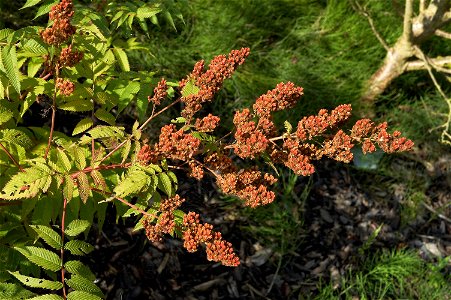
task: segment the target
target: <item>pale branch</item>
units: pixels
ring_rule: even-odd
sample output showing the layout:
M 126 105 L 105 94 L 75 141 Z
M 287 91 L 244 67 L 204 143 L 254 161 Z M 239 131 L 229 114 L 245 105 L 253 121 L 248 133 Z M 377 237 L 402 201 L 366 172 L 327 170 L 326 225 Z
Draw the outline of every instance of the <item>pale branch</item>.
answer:
M 424 0 L 420 0 L 419 5 L 419 12 L 422 13 L 425 11 L 426 7 L 426 1 Z
M 436 30 L 441 28 L 449 22 L 451 21 L 450 0 L 432 0 L 426 9 L 413 19 L 412 24 L 413 35 L 416 44 L 426 40 L 432 36 L 436 31 Z
M 451 66 L 451 56 L 444 56 L 446 57 L 430 58 L 427 59 L 431 66 L 432 67 L 438 71 L 446 73 L 451 73 L 451 69 L 448 69 L 444 67 L 445 65 L 450 64 Z M 420 59 L 421 60 L 410 61 L 406 63 L 405 69 L 406 71 L 427 70 L 427 65 L 424 60 Z
M 443 38 L 450 39 L 451 39 L 451 33 L 445 32 L 447 31 L 439 30 L 439 29 L 435 31 L 435 35 Z
M 405 9 L 403 23 L 403 32 L 402 39 L 406 42 L 411 43 L 413 38 L 412 25 L 413 5 L 413 1 L 411 0 L 406 0 L 405 5 Z
M 436 88 L 439 93 L 444 99 L 448 106 L 448 111 L 447 118 L 446 122 L 441 125 L 443 129 L 441 135 L 441 142 L 451 145 L 451 136 L 449 132 L 448 132 L 450 127 L 451 121 L 451 98 L 447 97 L 440 85 L 436 79 L 434 73 L 433 75 L 432 67 L 429 61 L 427 56 L 422 52 L 420 48 L 415 46 L 415 55 L 424 61 L 426 68 Z
M 377 30 L 373 20 L 367 10 L 360 5 L 357 1 L 352 1 L 350 5 L 354 7 L 352 8 L 357 11 L 360 14 L 364 16 L 367 20 L 373 33 L 380 43 L 384 48 L 388 52 L 390 48 L 384 39 Z

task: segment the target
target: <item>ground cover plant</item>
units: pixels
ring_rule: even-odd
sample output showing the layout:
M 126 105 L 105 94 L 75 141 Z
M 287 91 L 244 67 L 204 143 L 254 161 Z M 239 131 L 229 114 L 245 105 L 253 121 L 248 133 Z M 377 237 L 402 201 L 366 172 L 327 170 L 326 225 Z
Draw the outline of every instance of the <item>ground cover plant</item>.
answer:
M 186 179 L 182 173 L 200 180 L 207 173 L 223 193 L 240 198 L 244 206 L 255 207 L 272 202 L 276 194 L 268 189 L 287 166 L 296 175 L 310 176 L 314 170 L 312 162 L 326 157 L 348 163 L 353 157 L 351 150 L 355 143 L 363 143 L 363 152 L 374 152 L 376 144 L 387 152 L 409 150 L 413 145 L 396 131 L 391 136 L 386 130 L 386 124 L 377 125 L 366 118 L 356 122 L 348 132 L 340 129 L 350 117 L 351 105 L 340 105 L 330 111 L 322 109 L 314 115 L 275 126 L 275 111 L 293 107 L 305 91 L 291 82 L 281 83 L 228 117 L 233 127 L 223 126 L 226 110 L 217 115 L 208 114 L 211 101 L 220 90 L 224 82 L 249 55 L 249 48 L 242 48 L 213 58 L 209 64 L 199 61 L 189 75 L 180 81 L 155 78 L 148 70 L 131 71 L 131 55 L 147 50 L 136 38 L 123 39 L 135 24 L 146 30 L 142 20 L 164 15 L 170 27 L 176 26 L 171 16 L 181 16 L 169 5 L 107 6 L 106 21 L 100 13 L 79 6 L 73 14 L 70 1 L 63 1 L 57 6 L 48 5 L 46 9 L 52 9 L 48 28 L 28 28 L 16 31 L 5 30 L 2 47 L 3 78 L 2 143 L 2 198 L 5 204 L 3 249 L 8 253 L 3 274 L 5 294 L 33 297 L 41 291 L 20 289 L 14 278 L 31 288 L 42 287 L 58 291 L 44 299 L 103 297 L 103 292 L 92 283 L 95 277 L 83 263 L 72 256 L 89 254 L 93 249 L 85 239 L 74 239 L 94 224 L 101 229 L 105 218 L 111 218 L 111 206 L 115 205 L 114 218 L 134 218 L 135 230 L 144 227 L 148 238 L 155 243 L 161 242 L 163 233 L 182 238 L 185 248 L 191 252 L 201 247 L 206 249 L 208 259 L 227 265 L 238 265 L 240 261 L 228 242 L 209 224 L 200 222 L 201 216 L 188 210 L 190 199 L 178 195 Z M 28 126 L 26 119 L 37 103 L 41 106 L 39 110 L 49 127 Z M 289 202 L 297 177 L 293 175 L 286 184 L 284 202 Z M 111 32 L 110 26 L 123 28 L 123 35 Z M 139 121 L 130 121 L 129 112 Z M 289 241 L 282 249 L 293 247 Z M 172 110 L 171 118 L 163 116 Z M 20 260 L 20 271 L 15 267 Z M 43 268 L 43 274 L 34 264 Z

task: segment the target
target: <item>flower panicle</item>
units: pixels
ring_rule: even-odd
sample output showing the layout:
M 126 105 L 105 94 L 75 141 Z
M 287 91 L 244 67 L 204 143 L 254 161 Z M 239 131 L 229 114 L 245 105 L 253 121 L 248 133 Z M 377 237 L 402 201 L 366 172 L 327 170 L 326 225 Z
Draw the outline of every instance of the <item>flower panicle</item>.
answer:
M 207 223 L 201 224 L 199 215 L 193 212 L 190 212 L 184 216 L 183 225 L 184 230 L 183 233 L 184 247 L 190 252 L 195 252 L 201 244 L 205 244 L 206 247 L 207 259 L 211 261 L 220 262 L 226 266 L 238 266 L 240 263 L 239 258 L 235 253 L 233 249 L 232 244 L 224 240 L 223 239 L 221 233 L 213 231 L 213 226 Z

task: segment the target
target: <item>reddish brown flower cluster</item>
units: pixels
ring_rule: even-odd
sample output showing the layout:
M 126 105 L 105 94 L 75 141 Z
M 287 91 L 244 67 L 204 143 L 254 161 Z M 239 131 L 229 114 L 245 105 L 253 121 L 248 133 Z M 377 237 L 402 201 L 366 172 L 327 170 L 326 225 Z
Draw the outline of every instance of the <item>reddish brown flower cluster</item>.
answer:
M 185 106 L 182 112 L 182 116 L 189 120 L 192 118 L 195 113 L 201 109 L 203 103 L 207 102 L 212 100 L 214 96 L 221 88 L 225 79 L 230 78 L 238 66 L 244 63 L 245 58 L 249 55 L 250 49 L 248 48 L 243 48 L 239 50 L 232 50 L 228 56 L 222 55 L 217 56 L 210 62 L 209 69 L 204 72 L 204 61 L 199 61 L 195 66 L 192 73 L 185 79 L 180 82 L 179 85 L 182 91 L 189 81 L 199 89 L 197 93 L 184 96 L 181 99 Z
M 59 65 L 62 67 L 72 67 L 82 60 L 84 55 L 83 56 L 83 52 L 79 51 L 73 51 L 72 48 L 72 44 L 67 47 L 62 49 L 59 58 Z
M 150 163 L 154 163 L 156 162 L 158 158 L 158 154 L 147 144 L 143 146 L 139 151 L 136 158 L 138 162 L 139 163 L 143 165 L 147 165 Z
M 346 105 L 341 105 L 336 108 L 329 114 L 327 110 L 323 109 L 319 111 L 318 115 L 314 116 L 304 117 L 298 124 L 296 133 L 296 137 L 302 141 L 308 140 L 325 132 L 327 129 L 336 127 L 336 126 L 345 121 L 351 116 L 352 109 L 350 105 L 344 104 Z
M 62 0 L 60 3 L 52 7 L 49 16 L 53 22 L 52 27 L 48 28 L 41 32 L 41 36 L 45 43 L 52 45 L 59 45 L 65 42 L 76 32 L 76 28 L 70 24 L 72 18 L 74 14 L 72 0 Z
M 221 234 L 217 232 L 213 232 L 213 226 L 207 223 L 201 225 L 199 215 L 193 212 L 190 212 L 184 216 L 183 223 L 184 230 L 183 234 L 184 246 L 189 252 L 195 252 L 201 243 L 204 243 L 206 247 L 207 259 L 211 261 L 221 262 L 224 266 L 238 266 L 240 263 L 239 259 L 234 252 L 231 243 L 223 240 Z
M 56 87 L 60 94 L 65 95 L 63 96 L 68 96 L 72 94 L 75 88 L 75 85 L 70 80 L 61 78 L 57 78 L 56 83 Z
M 151 220 L 147 219 L 147 218 L 142 221 L 145 229 L 147 238 L 152 242 L 161 241 L 164 234 L 170 234 L 175 230 L 174 212 L 185 200 L 181 198 L 178 194 L 173 197 L 165 200 L 160 203 L 159 210 L 161 212 L 155 225 Z
M 198 180 L 201 180 L 204 176 L 204 171 L 202 166 L 198 163 L 194 161 L 190 161 L 188 165 L 189 165 L 190 170 L 188 175 Z
M 400 137 L 401 133 L 395 130 L 391 136 L 387 131 L 387 123 L 385 122 L 376 126 L 370 119 L 363 119 L 356 122 L 351 131 L 351 137 L 357 141 L 362 143 L 362 150 L 364 153 L 376 151 L 375 142 L 384 152 L 389 153 L 407 151 L 411 150 L 414 144 L 411 140 L 409 140 L 404 137 Z
M 268 139 L 262 131 L 258 129 L 256 123 L 251 120 L 251 115 L 249 109 L 245 109 L 241 112 L 236 111 L 233 121 L 236 127 L 235 138 L 237 142 L 233 145 L 235 153 L 242 158 L 253 158 L 265 151 L 269 143 Z
M 241 170 L 237 173 L 233 172 L 222 174 L 217 176 L 217 184 L 224 193 L 236 196 L 245 201 L 244 204 L 253 208 L 273 202 L 275 198 L 275 193 L 271 191 L 268 191 L 268 186 L 274 184 L 277 180 L 275 177 L 267 173 L 263 173 L 257 170 Z
M 156 146 L 156 150 L 167 158 L 182 160 L 186 161 L 193 156 L 198 149 L 200 145 L 200 140 L 196 138 L 190 134 L 186 134 L 183 129 L 177 130 L 175 124 L 171 124 L 165 126 L 161 128 L 161 133 L 159 137 L 159 142 Z
M 288 108 L 293 108 L 299 99 L 303 94 L 303 88 L 295 86 L 292 82 L 283 83 L 283 82 L 277 85 L 275 89 L 269 91 L 265 94 L 258 98 L 253 106 L 253 110 L 259 117 L 268 118 L 272 112 L 279 111 Z
M 148 101 L 153 103 L 155 106 L 160 105 L 161 101 L 162 101 L 166 98 L 167 94 L 167 83 L 165 79 L 163 77 L 158 83 L 157 87 L 155 87 L 153 96 L 151 98 L 149 95 L 148 100 Z
M 202 132 L 212 132 L 218 126 L 220 119 L 220 118 L 211 114 L 208 114 L 207 116 L 201 119 L 196 119 L 195 126 L 196 130 Z
M 237 168 L 236 167 L 233 163 L 231 158 L 224 154 L 216 152 L 214 152 L 205 156 L 204 161 L 207 166 L 217 174 L 223 174 L 233 172 L 235 172 Z

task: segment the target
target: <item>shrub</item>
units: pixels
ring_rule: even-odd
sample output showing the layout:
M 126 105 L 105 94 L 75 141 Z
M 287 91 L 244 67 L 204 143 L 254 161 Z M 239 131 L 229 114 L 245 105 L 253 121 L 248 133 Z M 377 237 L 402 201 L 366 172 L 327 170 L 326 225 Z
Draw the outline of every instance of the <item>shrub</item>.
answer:
M 101 227 L 105 218 L 107 203 L 113 202 L 118 217 L 141 216 L 134 229 L 144 229 L 150 241 L 159 241 L 166 234 L 182 238 L 189 253 L 205 246 L 207 259 L 235 267 L 241 262 L 230 244 L 195 212 L 183 212 L 180 207 L 184 201 L 177 193 L 178 179 L 175 170 L 185 171 L 190 176 L 202 181 L 206 173 L 215 178 L 221 192 L 243 199 L 243 204 L 252 208 L 273 202 L 275 194 L 268 188 L 278 180 L 273 174 L 263 171 L 259 162 L 265 162 L 275 170 L 274 165 L 281 164 L 291 169 L 298 175 L 309 176 L 315 171 L 313 161 L 327 158 L 348 163 L 353 159 L 351 148 L 360 143 L 364 152 L 374 152 L 377 146 L 388 153 L 411 150 L 413 142 L 400 136 L 400 132 L 387 133 L 387 123 L 377 124 L 368 119 L 358 120 L 347 134 L 342 127 L 351 115 L 351 105 L 341 105 L 330 111 L 323 109 L 316 115 L 302 118 L 295 128 L 285 121 L 285 131 L 277 129 L 272 119 L 275 112 L 294 107 L 303 94 L 303 89 L 290 82 L 280 84 L 257 99 L 252 107 L 235 112 L 233 119 L 234 129 L 224 136 L 218 136 L 221 117 L 206 113 L 205 104 L 212 101 L 224 83 L 245 60 L 251 50 L 244 48 L 213 58 L 207 68 L 203 60 L 196 63 L 192 72 L 178 83 L 162 79 L 157 82 L 151 72 L 132 72 L 127 56 L 127 50 L 145 50 L 144 45 L 134 38 L 124 40 L 113 34 L 109 26 L 121 26 L 125 21 L 129 29 L 137 19 L 143 30 L 147 30 L 146 20 L 162 13 L 171 21 L 171 8 L 161 3 L 119 6 L 109 3 L 104 14 L 82 7 L 75 9 L 71 0 L 64 0 L 54 5 L 45 4 L 38 9 L 38 16 L 49 12 L 50 22 L 48 28 L 28 27 L 17 30 L 4 29 L 0 31 L 0 145 L 2 222 L 0 240 L 3 255 L 0 290 L 6 297 L 33 298 L 40 288 L 57 292 L 32 299 L 90 299 L 103 298 L 101 290 L 92 282 L 94 276 L 87 266 L 72 257 L 89 254 L 94 248 L 84 240 L 74 238 L 89 229 L 94 221 Z M 158 137 L 152 137 L 147 129 L 149 124 L 172 107 L 181 109 L 180 116 L 160 128 Z M 50 127 L 27 124 L 25 116 L 35 113 L 38 106 Z M 125 108 L 136 111 L 137 120 L 129 127 L 119 126 L 117 121 L 127 119 Z M 33 290 L 26 290 L 15 283 L 14 278 Z M 41 1 L 29 0 L 24 7 L 35 5 Z M 244 169 L 244 163 L 254 165 Z

